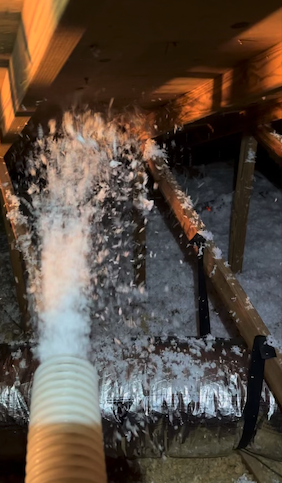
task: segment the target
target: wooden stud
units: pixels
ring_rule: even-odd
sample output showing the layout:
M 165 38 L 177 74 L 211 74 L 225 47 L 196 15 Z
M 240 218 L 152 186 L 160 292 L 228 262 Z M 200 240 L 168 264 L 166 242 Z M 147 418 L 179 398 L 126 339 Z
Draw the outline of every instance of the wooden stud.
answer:
M 274 136 L 269 128 L 265 126 L 260 126 L 254 131 L 254 135 L 258 143 L 262 145 L 266 150 L 271 158 L 281 167 L 282 165 L 282 136 L 280 141 Z
M 26 292 L 26 288 L 24 276 L 24 263 L 20 252 L 17 248 L 17 238 L 25 233 L 25 229 L 19 225 L 15 225 L 15 223 L 7 218 L 7 214 L 11 213 L 12 203 L 10 196 L 14 194 L 14 192 L 10 177 L 5 163 L 3 159 L 0 159 L 0 198 L 1 208 L 4 224 L 8 239 L 13 275 L 14 275 L 17 298 L 22 318 L 22 324 L 24 331 L 27 327 L 28 319 Z
M 232 209 L 229 250 L 229 263 L 233 272 L 236 273 L 242 271 L 244 251 L 247 227 L 248 214 L 250 201 L 252 190 L 253 178 L 255 166 L 255 161 L 257 146 L 256 140 L 251 136 L 246 136 L 242 137 L 237 177 Z
M 191 123 L 219 112 L 244 109 L 248 105 L 255 102 L 261 101 L 262 97 L 277 93 L 282 86 L 282 43 L 280 43 L 270 49 L 228 71 L 228 72 L 206 82 L 193 90 L 155 110 L 147 116 L 150 132 L 150 136 L 153 137 L 172 131 L 189 123 Z
M 220 255 L 213 242 L 208 240 L 204 258 L 204 265 L 206 273 L 210 277 L 219 296 L 228 310 L 231 317 L 236 324 L 237 328 L 250 350 L 252 350 L 253 342 L 256 335 L 269 335 L 269 331 L 265 325 L 228 265 Z M 147 161 L 149 170 L 154 179 L 158 184 L 159 188 L 175 215 L 188 239 L 191 240 L 195 234 L 206 229 L 198 214 L 193 209 L 190 201 L 178 185 L 165 162 L 160 159 L 156 159 Z M 282 379 L 282 355 L 276 351 L 278 357 L 266 361 L 265 366 L 265 378 L 271 390 L 282 408 L 282 386 L 280 382 Z

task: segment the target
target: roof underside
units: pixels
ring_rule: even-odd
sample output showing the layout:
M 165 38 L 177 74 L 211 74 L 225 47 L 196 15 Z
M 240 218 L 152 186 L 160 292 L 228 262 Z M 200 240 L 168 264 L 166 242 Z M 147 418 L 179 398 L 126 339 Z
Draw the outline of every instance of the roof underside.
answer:
M 244 107 L 247 96 L 248 103 L 262 99 L 265 94 L 271 95 L 281 88 L 281 38 L 282 10 L 279 0 L 264 2 L 238 0 L 227 4 L 224 0 L 193 2 L 178 0 L 171 2 L 144 0 L 140 3 L 124 0 L 117 1 L 75 0 L 2 0 L 0 7 L 0 157 L 5 154 L 36 110 L 41 106 L 37 116 L 49 117 L 56 111 L 87 102 L 97 106 L 113 104 L 118 109 L 134 105 L 152 111 L 151 128 L 162 124 L 161 132 L 173 129 L 175 125 L 183 125 L 218 112 L 226 107 L 240 109 L 240 99 Z M 243 62 L 256 58 L 237 75 L 231 68 Z M 169 107 L 165 104 L 176 98 L 175 105 Z M 179 96 L 189 93 L 185 98 L 178 103 Z M 233 93 L 237 93 L 236 106 Z M 150 135 L 157 135 L 153 128 Z M 155 109 L 164 105 L 164 110 Z
M 178 0 L 171 2 L 144 0 L 140 3 L 124 0 L 118 2 L 111 0 L 103 2 L 81 0 L 73 3 L 63 24 L 63 28 L 70 31 L 82 26 L 85 32 L 51 87 L 46 90 L 45 97 L 52 103 L 64 104 L 83 99 L 101 102 L 109 102 L 111 98 L 115 98 L 115 105 L 126 105 L 136 102 L 143 107 L 151 107 L 189 91 L 209 79 L 213 78 L 238 63 L 272 46 L 281 40 L 281 23 L 282 17 L 280 0 L 271 0 L 267 2 L 257 2 L 257 0 L 240 0 L 228 3 L 228 9 L 224 0 L 192 2 Z M 1 67 L 5 66 L 12 51 L 14 38 L 20 19 L 20 13 L 23 1 L 19 0 L 1 1 L 0 14 L 0 80 L 1 84 Z
M 67 99 L 67 103 L 74 99 L 87 98 L 97 101 L 109 102 L 112 97 L 117 105 L 126 105 L 135 102 L 144 107 L 152 107 L 157 103 L 161 103 L 189 91 L 207 80 L 225 71 L 237 63 L 267 49 L 281 40 L 281 24 L 282 16 L 279 1 L 259 2 L 255 0 L 230 2 L 226 9 L 224 0 L 195 2 L 180 1 L 168 2 L 143 0 L 140 8 L 128 1 L 117 2 L 98 2 L 104 6 L 97 6 L 95 2 L 91 2 L 91 8 L 85 7 L 89 12 L 88 28 L 51 88 L 47 98 L 51 100 Z M 254 27 L 236 30 L 231 26 L 240 22 L 247 22 Z

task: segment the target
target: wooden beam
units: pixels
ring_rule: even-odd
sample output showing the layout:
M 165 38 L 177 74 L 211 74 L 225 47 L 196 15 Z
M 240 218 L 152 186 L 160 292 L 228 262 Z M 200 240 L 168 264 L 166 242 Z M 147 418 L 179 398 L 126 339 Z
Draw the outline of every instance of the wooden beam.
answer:
M 224 113 L 226 114 L 212 116 L 207 119 L 205 124 L 199 125 L 196 123 L 188 126 L 188 128 L 183 131 L 179 132 L 178 136 L 185 134 L 185 146 L 190 147 L 200 145 L 217 140 L 224 137 L 239 133 L 244 131 L 249 123 L 246 110 L 240 113 Z
M 269 332 L 256 310 L 250 303 L 249 299 L 228 265 L 224 261 L 220 256 L 217 249 L 212 241 L 208 241 L 204 257 L 204 261 L 205 271 L 211 279 L 219 296 L 228 310 L 238 329 L 241 335 L 246 342 L 251 351 L 254 339 L 256 335 L 269 335 Z M 148 167 L 150 172 L 154 179 L 158 184 L 159 188 L 175 215 L 188 239 L 191 240 L 195 234 L 205 229 L 204 225 L 198 214 L 193 209 L 191 203 L 178 185 L 165 162 L 159 158 L 155 160 L 148 160 Z M 278 402 L 282 407 L 282 386 L 280 382 L 282 379 L 282 355 L 277 352 L 277 358 L 267 360 L 265 366 L 265 378 Z
M 251 107 L 247 109 L 247 115 L 249 120 L 252 125 L 257 124 L 258 126 L 270 123 L 282 119 L 282 91 L 278 97 L 270 100 L 261 102 L 256 105 Z
M 261 126 L 254 130 L 254 135 L 258 143 L 262 145 L 268 153 L 271 158 L 281 167 L 282 165 L 282 136 L 280 140 L 275 137 L 272 133 L 271 129 L 265 126 Z
M 269 459 L 262 456 L 251 455 L 251 454 L 245 451 L 238 451 L 241 457 L 243 462 L 252 475 L 253 475 L 258 483 L 282 483 L 282 477 L 277 476 L 282 474 L 281 467 L 282 466 L 280 461 L 269 460 Z
M 4 155 L 28 121 L 38 105 L 46 95 L 46 89 L 54 80 L 83 34 L 84 30 L 81 26 L 72 27 L 68 20 L 68 13 L 72 2 L 68 0 L 24 0 L 21 16 L 21 20 L 9 65 L 5 73 L 0 93 L 0 145 L 2 144 L 0 155 Z
M 152 138 L 157 136 L 209 116 L 215 113 L 226 111 L 237 110 L 244 108 L 254 102 L 260 101 L 262 97 L 274 94 L 282 87 L 282 42 L 270 49 L 247 61 L 219 76 L 206 82 L 193 90 L 173 101 L 157 109 L 148 115 L 147 119 Z
M 244 135 L 242 139 L 237 176 L 231 219 L 230 239 L 229 250 L 229 263 L 233 272 L 236 273 L 242 271 L 247 224 L 250 200 L 252 191 L 253 178 L 255 166 L 255 161 L 257 146 L 256 140 L 251 136 Z
M 8 219 L 7 216 L 13 207 L 13 203 L 10 196 L 14 194 L 13 187 L 11 181 L 6 165 L 3 159 L 0 159 L 0 198 L 1 208 L 4 224 L 8 239 L 13 275 L 14 275 L 17 298 L 22 318 L 22 323 L 23 329 L 27 329 L 27 323 L 28 315 L 27 308 L 26 289 L 24 275 L 24 263 L 20 252 L 17 248 L 17 238 L 21 235 L 25 235 L 25 229 L 19 225 L 16 226 L 14 222 Z
M 254 124 L 258 126 L 270 123 L 282 119 L 282 97 L 281 97 L 255 105 L 239 112 L 216 114 L 205 119 L 186 126 L 184 130 L 179 132 L 178 135 L 181 139 L 185 135 L 185 145 L 191 147 L 210 142 L 235 134 L 246 131 L 252 132 Z M 169 135 L 163 135 L 163 142 L 166 142 L 166 140 Z

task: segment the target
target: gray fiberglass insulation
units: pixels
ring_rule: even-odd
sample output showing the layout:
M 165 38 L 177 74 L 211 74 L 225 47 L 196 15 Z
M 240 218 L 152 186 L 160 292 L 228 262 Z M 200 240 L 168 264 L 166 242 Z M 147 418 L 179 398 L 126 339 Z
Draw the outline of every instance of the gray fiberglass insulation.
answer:
M 241 437 L 244 419 L 243 413 L 246 401 L 249 358 L 248 350 L 239 341 L 216 339 L 209 336 L 205 339 L 189 338 L 179 340 L 172 338 L 166 340 L 145 338 L 109 344 L 101 341 L 99 349 L 94 341 L 91 362 L 95 363 L 99 375 L 100 403 L 103 424 L 105 451 L 108 456 L 147 457 L 159 457 L 166 455 L 173 457 L 219 456 L 228 454 L 236 447 Z M 29 405 L 34 372 L 38 364 L 30 347 L 0 345 L 0 432 L 8 443 L 0 448 L 0 459 L 18 457 L 25 453 L 26 436 L 29 417 Z M 249 447 L 253 452 L 278 460 L 282 459 L 282 417 L 281 412 L 266 384 L 264 383 L 256 434 Z

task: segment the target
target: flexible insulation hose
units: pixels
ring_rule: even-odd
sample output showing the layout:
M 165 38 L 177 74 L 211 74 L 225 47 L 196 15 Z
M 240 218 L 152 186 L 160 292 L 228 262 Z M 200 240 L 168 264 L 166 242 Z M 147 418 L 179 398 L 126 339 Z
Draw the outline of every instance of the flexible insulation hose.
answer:
M 98 383 L 96 370 L 89 362 L 72 356 L 59 356 L 42 363 L 35 372 L 31 398 L 30 420 L 28 436 L 25 483 L 107 483 L 98 392 Z

